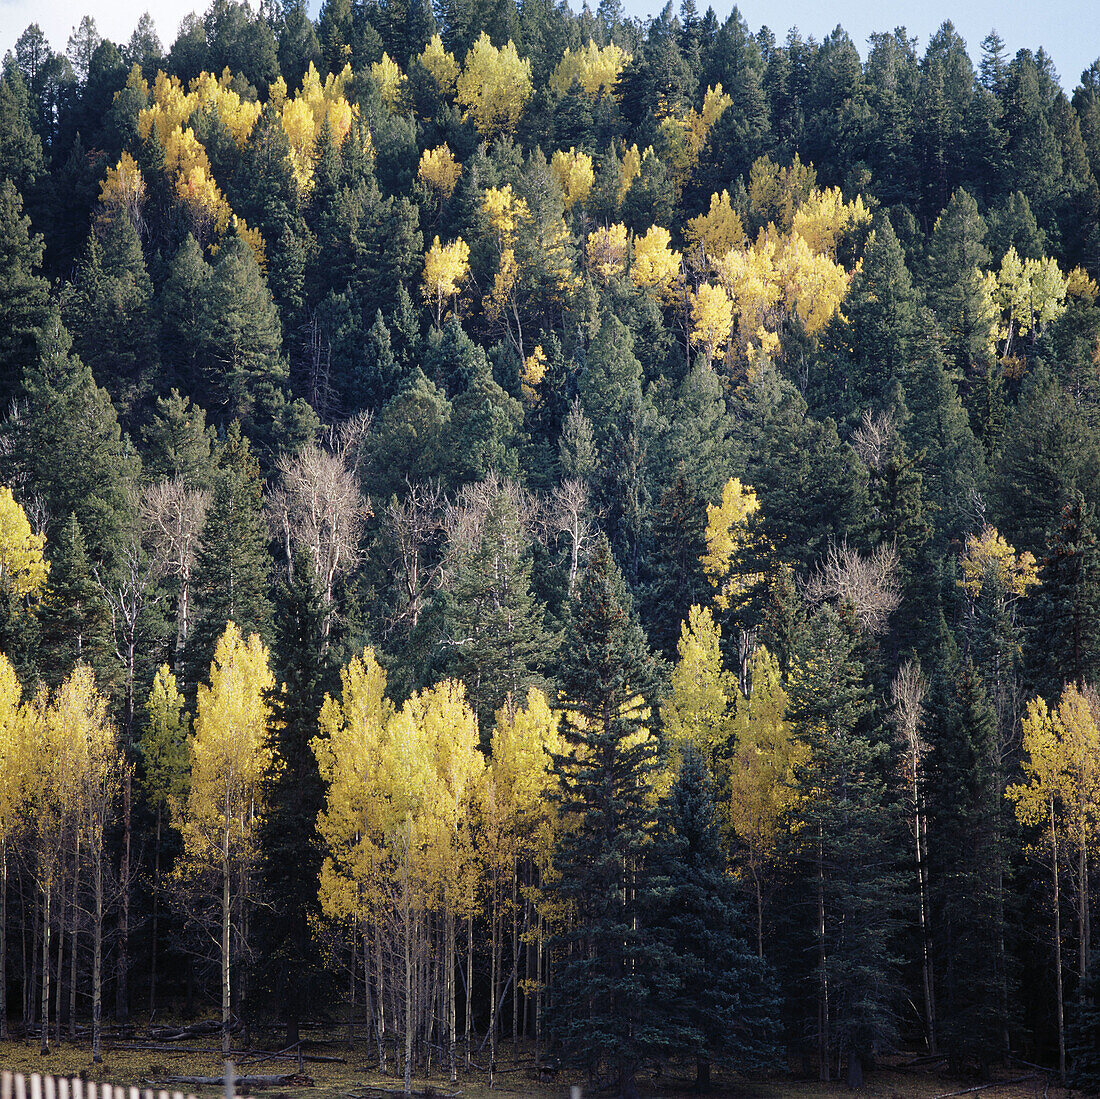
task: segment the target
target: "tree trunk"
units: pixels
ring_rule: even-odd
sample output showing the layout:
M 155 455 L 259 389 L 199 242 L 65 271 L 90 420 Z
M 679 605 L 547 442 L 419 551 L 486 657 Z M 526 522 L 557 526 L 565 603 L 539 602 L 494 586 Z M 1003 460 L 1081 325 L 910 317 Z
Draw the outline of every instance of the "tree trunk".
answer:
M 92 1014 L 92 1038 L 93 1062 L 100 1063 L 102 1059 L 101 1047 L 102 1027 L 102 950 L 104 903 L 102 841 L 94 851 L 93 863 L 95 902 L 95 914 L 93 932 Z
M 49 1053 L 49 1035 L 48 1031 L 49 1017 L 50 969 L 49 953 L 50 943 L 50 896 L 52 889 L 52 874 L 47 874 L 43 885 L 41 966 L 41 995 L 40 1010 L 41 1016 L 40 1053 L 44 1055 Z
M 455 995 L 455 951 L 456 947 L 455 920 L 453 909 L 448 905 L 445 918 L 446 922 L 445 934 L 446 942 L 446 1004 L 448 1035 L 448 1048 L 450 1079 L 453 1084 L 457 1079 L 456 1045 L 457 1041 L 457 1025 Z
M 470 1071 L 471 1059 L 472 1013 L 472 987 L 473 975 L 472 971 L 473 957 L 473 918 L 472 913 L 467 918 L 467 957 L 465 991 L 465 1051 L 466 1071 Z
M 7 946 L 7 898 L 8 876 L 7 839 L 6 835 L 0 838 L 0 1041 L 6 1041 L 8 1036 L 7 1015 L 8 1004 L 7 989 L 7 968 L 6 964 Z
M 156 817 L 154 860 L 154 872 L 152 908 L 149 1012 L 150 1022 L 154 1018 L 156 1007 L 156 988 L 158 935 L 160 854 L 163 808 L 158 802 Z
M 129 967 L 128 943 L 129 927 L 131 841 L 132 837 L 131 804 L 131 776 L 130 767 L 123 769 L 122 784 L 122 810 L 123 840 L 120 858 L 120 877 L 119 881 L 120 905 L 118 920 L 118 950 L 115 1007 L 116 1020 L 123 1023 L 129 1020 L 128 975 Z M 128 701 L 127 730 L 132 719 L 132 671 Z
M 931 936 L 928 911 L 928 888 L 925 846 L 926 824 L 921 801 L 918 778 L 914 767 L 913 789 L 915 809 L 914 831 L 915 835 L 915 851 L 917 862 L 919 918 L 922 956 L 922 979 L 928 1052 L 933 1055 L 937 1051 L 934 992 L 931 956 Z
M 80 925 L 79 891 L 80 873 L 80 848 L 78 835 L 74 869 L 71 910 L 70 947 L 70 974 L 68 1036 L 71 1043 L 76 1041 L 76 1033 L 78 966 L 78 940 Z
M 221 967 L 221 1010 L 222 1032 L 222 1055 L 227 1060 L 230 1053 L 231 1005 L 230 960 L 231 897 L 230 892 L 229 835 L 229 807 L 227 796 L 226 819 L 223 832 L 222 872 Z
M 1053 796 L 1050 801 L 1050 814 L 1052 845 L 1054 927 L 1054 937 L 1059 1057 L 1059 1080 L 1065 1086 L 1066 1065 L 1062 963 L 1061 952 L 1060 902 L 1058 855 L 1054 802 Z
M 408 857 L 407 851 L 403 885 L 405 986 L 405 999 L 404 1074 L 404 1091 L 406 1095 L 411 1094 L 414 1019 L 413 1012 L 413 991 L 412 922 Z
M 824 893 L 823 840 L 819 830 L 817 869 L 818 941 L 819 994 L 818 1003 L 819 1076 L 822 1082 L 829 1082 L 831 1073 L 829 1047 L 829 1016 L 826 941 L 826 929 Z

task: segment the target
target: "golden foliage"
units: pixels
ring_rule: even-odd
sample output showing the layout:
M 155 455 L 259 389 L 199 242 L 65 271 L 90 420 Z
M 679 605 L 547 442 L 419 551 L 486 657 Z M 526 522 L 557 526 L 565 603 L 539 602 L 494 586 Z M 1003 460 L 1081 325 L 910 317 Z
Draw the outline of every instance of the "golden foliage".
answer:
M 454 93 L 460 69 L 454 55 L 444 48 L 440 35 L 434 34 L 420 55 L 418 60 L 434 79 L 442 95 L 450 95 Z
M 791 231 L 796 210 L 810 195 L 816 185 L 816 172 L 812 166 L 804 166 L 796 153 L 790 168 L 782 168 L 765 156 L 758 159 L 751 167 L 748 192 L 750 212 L 763 224 L 772 223 L 782 234 Z
M 594 183 L 594 174 L 592 157 L 584 152 L 578 152 L 571 146 L 567 153 L 561 150 L 555 151 L 551 159 L 550 168 L 559 184 L 565 208 L 570 209 L 575 205 L 584 205 Z
M 705 532 L 706 552 L 700 559 L 708 579 L 716 590 L 715 603 L 721 609 L 728 610 L 734 594 L 744 591 L 758 580 L 756 576 L 744 576 L 735 572 L 737 554 L 749 544 L 748 523 L 759 510 L 760 504 L 752 487 L 742 485 L 739 479 L 731 478 L 723 487 L 721 503 L 717 506 L 707 504 L 707 520 Z
M 691 339 L 693 343 L 703 348 L 709 363 L 728 341 L 733 323 L 733 305 L 723 287 L 705 283 L 690 295 Z
M 405 83 L 405 77 L 396 63 L 384 51 L 381 60 L 371 65 L 371 74 L 380 91 L 383 101 L 389 109 L 394 110 L 399 104 Z
M 42 557 L 46 536 L 34 534 L 24 511 L 7 486 L 0 486 L 0 587 L 20 599 L 38 595 L 45 585 L 50 565 Z
M 421 181 L 438 195 L 441 201 L 449 199 L 454 191 L 462 172 L 462 166 L 456 159 L 446 143 L 434 149 L 425 149 L 419 162 L 418 176 Z
M 963 576 L 957 583 L 973 598 L 977 598 L 987 585 L 993 585 L 998 592 L 1006 596 L 1025 596 L 1030 588 L 1040 583 L 1037 565 L 1034 557 L 1028 550 L 1018 555 L 993 526 L 986 524 L 980 536 L 971 535 L 967 537 L 965 552 L 961 561 Z
M 602 94 L 609 94 L 614 90 L 622 70 L 631 57 L 617 45 L 612 43 L 601 49 L 590 39 L 586 46 L 574 52 L 568 47 L 550 77 L 550 87 L 557 95 L 564 95 L 569 91 L 575 81 L 582 92 L 591 99 L 596 99 Z
M 443 246 L 437 235 L 425 258 L 422 293 L 435 314 L 437 327 L 441 322 L 444 303 L 458 293 L 460 283 L 467 279 L 469 272 L 469 248 L 461 237 Z
M 800 203 L 792 218 L 791 234 L 803 238 L 811 253 L 827 256 L 835 262 L 838 240 L 856 229 L 870 224 L 871 214 L 864 204 L 861 195 L 849 203 L 845 202 L 839 188 L 833 187 L 823 191 L 815 189 Z
M 720 193 L 712 194 L 708 212 L 689 220 L 685 228 L 685 236 L 690 246 L 688 257 L 693 267 L 698 270 L 703 270 L 716 259 L 726 255 L 735 248 L 743 248 L 745 241 L 745 232 L 740 217 L 732 208 L 728 191 L 724 190 Z
M 520 379 L 522 396 L 531 404 L 538 404 L 539 396 L 537 389 L 545 377 L 547 362 L 546 356 L 541 345 L 536 345 L 533 351 L 524 361 Z
M 512 133 L 532 92 L 530 60 L 520 58 L 511 39 L 500 50 L 493 46 L 487 34 L 482 32 L 467 55 L 464 68 L 457 81 L 457 102 L 465 108 L 464 118 L 472 120 L 479 133 L 485 136 Z
M 621 223 L 616 223 L 609 226 L 600 226 L 588 234 L 586 250 L 588 271 L 605 283 L 615 274 L 620 274 L 625 270 L 628 243 L 626 226 Z
M 670 247 L 671 235 L 667 230 L 659 226 L 652 226 L 643 236 L 635 238 L 630 273 L 633 283 L 659 300 L 666 300 L 678 291 L 681 274 L 681 254 Z

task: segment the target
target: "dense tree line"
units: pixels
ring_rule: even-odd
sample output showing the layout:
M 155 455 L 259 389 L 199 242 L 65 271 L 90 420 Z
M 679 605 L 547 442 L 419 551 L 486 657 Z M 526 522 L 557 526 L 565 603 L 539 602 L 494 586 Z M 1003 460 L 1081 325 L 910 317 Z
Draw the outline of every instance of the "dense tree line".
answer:
M 979 1071 L 1017 1055 L 1093 1083 L 1100 1054 L 1091 922 L 1100 799 L 1100 549 L 1100 60 L 1067 96 L 1047 55 L 984 39 L 978 68 L 949 22 L 920 51 L 903 30 L 872 36 L 864 57 L 840 27 L 819 43 L 683 6 L 641 24 L 610 0 L 578 14 L 544 0 L 325 2 L 315 22 L 300 1 L 263 7 L 218 0 L 165 50 L 144 18 L 127 44 L 105 41 L 86 17 L 59 54 L 32 25 L 4 60 L 0 88 L 0 823 L 0 1034 L 17 1021 L 46 1047 L 90 1023 L 97 1058 L 104 1014 L 219 1009 L 226 1052 L 258 1026 L 345 1016 L 371 1036 L 383 1071 L 459 1073 L 487 1046 L 490 1066 L 527 1043 L 541 1063 L 569 1060 L 629 1097 L 652 1064 L 690 1062 L 702 1086 L 715 1065 L 751 1074 L 787 1066 L 856 1084 L 876 1058 L 908 1045 Z

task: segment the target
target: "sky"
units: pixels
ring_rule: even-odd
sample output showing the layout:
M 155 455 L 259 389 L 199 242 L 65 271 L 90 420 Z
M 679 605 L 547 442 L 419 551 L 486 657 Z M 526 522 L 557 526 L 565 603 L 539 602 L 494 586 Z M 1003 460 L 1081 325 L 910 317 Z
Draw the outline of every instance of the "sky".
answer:
M 982 39 L 994 27 L 1005 42 L 1009 57 L 1019 49 L 1044 47 L 1052 58 L 1064 88 L 1070 93 L 1079 81 L 1081 72 L 1100 56 L 1100 7 L 1095 0 L 894 0 L 830 0 L 740 0 L 741 12 L 753 33 L 766 23 L 780 40 L 796 25 L 804 37 L 822 38 L 839 24 L 848 32 L 864 58 L 869 34 L 901 26 L 918 39 L 919 52 L 943 21 L 949 17 L 977 60 Z M 206 5 L 198 0 L 101 0 L 0 0 L 0 54 L 7 51 L 30 22 L 37 22 L 55 50 L 64 50 L 70 33 L 83 14 L 93 15 L 101 35 L 125 44 L 143 11 L 150 10 L 165 49 L 174 41 L 180 21 L 187 14 Z M 660 0 L 623 0 L 628 14 L 644 17 L 660 9 Z M 730 4 L 721 0 L 714 7 L 720 18 L 728 16 Z M 708 0 L 695 0 L 700 13 L 706 10 Z M 320 0 L 311 0 L 310 9 L 315 11 Z M 575 9 L 581 0 L 571 0 Z

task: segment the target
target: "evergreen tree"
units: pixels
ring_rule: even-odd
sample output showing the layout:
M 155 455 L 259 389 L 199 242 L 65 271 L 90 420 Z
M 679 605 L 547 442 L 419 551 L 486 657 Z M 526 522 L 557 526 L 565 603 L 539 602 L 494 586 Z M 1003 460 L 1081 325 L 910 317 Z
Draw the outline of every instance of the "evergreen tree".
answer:
M 962 659 L 949 636 L 940 647 L 926 733 L 930 744 L 928 775 L 928 843 L 932 933 L 939 1042 L 956 1070 L 966 1067 L 985 1069 L 1003 1050 L 1005 992 L 1004 949 L 1005 914 L 997 886 L 998 872 L 1003 873 L 1005 855 L 999 822 L 1003 797 L 995 775 L 995 717 L 983 684 L 969 657 Z
M 320 711 L 334 671 L 325 657 L 322 634 L 323 607 L 311 559 L 302 551 L 295 554 L 293 576 L 276 591 L 272 669 L 277 684 L 269 693 L 268 745 L 271 762 L 260 786 L 265 810 L 259 829 L 260 874 L 265 904 L 257 912 L 255 933 L 258 952 L 257 989 L 268 994 L 286 1027 L 285 1046 L 299 1042 L 299 1024 L 332 994 L 317 935 L 320 910 L 317 887 L 323 858 L 315 821 L 324 806 L 324 790 L 311 742 L 317 734 Z
M 1085 980 L 1075 1003 L 1071 1006 L 1066 1031 L 1066 1045 L 1070 1060 L 1070 1066 L 1066 1081 L 1068 1086 L 1088 1094 L 1100 1093 L 1100 956 L 1094 953 L 1090 956 Z
M 896 1002 L 900 986 L 897 946 L 901 907 L 895 762 L 885 733 L 876 723 L 853 617 L 847 609 L 841 615 L 825 604 L 812 617 L 790 680 L 791 716 L 796 735 L 809 746 L 809 760 L 795 775 L 802 796 L 795 807 L 792 836 L 801 871 L 801 886 L 814 897 L 811 934 L 815 956 L 811 974 L 818 990 L 817 1046 L 821 1079 L 828 1080 L 839 1055 L 847 1060 L 849 1086 L 861 1086 L 863 1063 L 897 1033 Z
M 221 467 L 214 486 L 212 502 L 205 521 L 197 555 L 193 585 L 197 609 L 195 624 L 187 640 L 189 683 L 196 684 L 205 674 L 216 644 L 229 621 L 236 623 L 242 634 L 268 636 L 271 628 L 271 606 L 268 593 L 272 565 L 262 504 L 263 481 L 247 437 L 237 421 L 232 422 L 220 452 Z
M 494 713 L 509 700 L 518 706 L 527 696 L 529 686 L 543 684 L 542 670 L 552 667 L 554 644 L 543 623 L 544 607 L 532 597 L 530 539 L 517 508 L 519 503 L 510 486 L 492 479 L 481 488 L 488 497 L 484 507 L 478 507 L 481 530 L 471 544 L 459 547 L 447 603 L 446 624 L 450 655 L 448 665 L 466 685 L 467 697 L 486 736 L 492 727 Z
M 656 669 L 606 538 L 600 538 L 569 610 L 557 676 L 565 709 L 563 734 L 574 751 L 553 758 L 561 786 L 560 809 L 576 821 L 576 827 L 562 832 L 554 859 L 559 877 L 552 889 L 557 902 L 567 906 L 573 917 L 555 938 L 560 961 L 548 1007 L 548 1025 L 571 1061 L 609 1074 L 622 1099 L 636 1098 L 635 1074 L 641 1059 L 662 1042 L 661 1023 L 654 1004 L 663 992 L 658 980 L 667 957 L 645 932 L 641 904 L 645 883 L 644 857 L 655 825 L 646 780 L 656 767 L 656 740 L 646 727 L 646 699 L 656 686 Z
M 47 589 L 39 615 L 41 634 L 39 669 L 43 681 L 52 688 L 59 686 L 80 662 L 90 665 L 96 673 L 96 682 L 103 691 L 117 676 L 109 608 L 95 579 L 92 562 L 88 559 L 84 538 L 75 514 L 71 513 L 59 532 L 55 546 L 50 553 L 50 571 Z
M 10 179 L 0 179 L 0 400 L 5 408 L 22 390 L 25 372 L 33 366 L 37 357 L 37 338 L 48 317 L 48 284 L 40 275 L 43 253 L 42 237 L 30 233 L 30 220 L 22 214 L 22 198 Z
M 657 990 L 658 1011 L 663 1013 L 662 1040 L 669 1052 L 696 1058 L 696 1090 L 708 1089 L 712 1062 L 748 1075 L 764 1071 L 775 1058 L 779 1002 L 766 964 L 748 947 L 743 909 L 736 897 L 720 843 L 718 810 L 714 782 L 698 750 L 689 746 L 671 791 L 661 804 L 650 862 L 646 925 L 664 949 L 672 987 Z
M 120 430 L 114 408 L 106 391 L 97 386 L 88 367 L 71 353 L 71 338 L 53 309 L 40 337 L 38 362 L 27 370 L 24 385 L 30 407 L 16 453 L 10 458 L 43 495 L 55 532 L 67 516 L 75 513 L 87 542 L 89 556 L 94 562 L 112 564 L 124 540 L 123 533 L 133 506 L 127 492 L 140 471 L 140 462 Z

